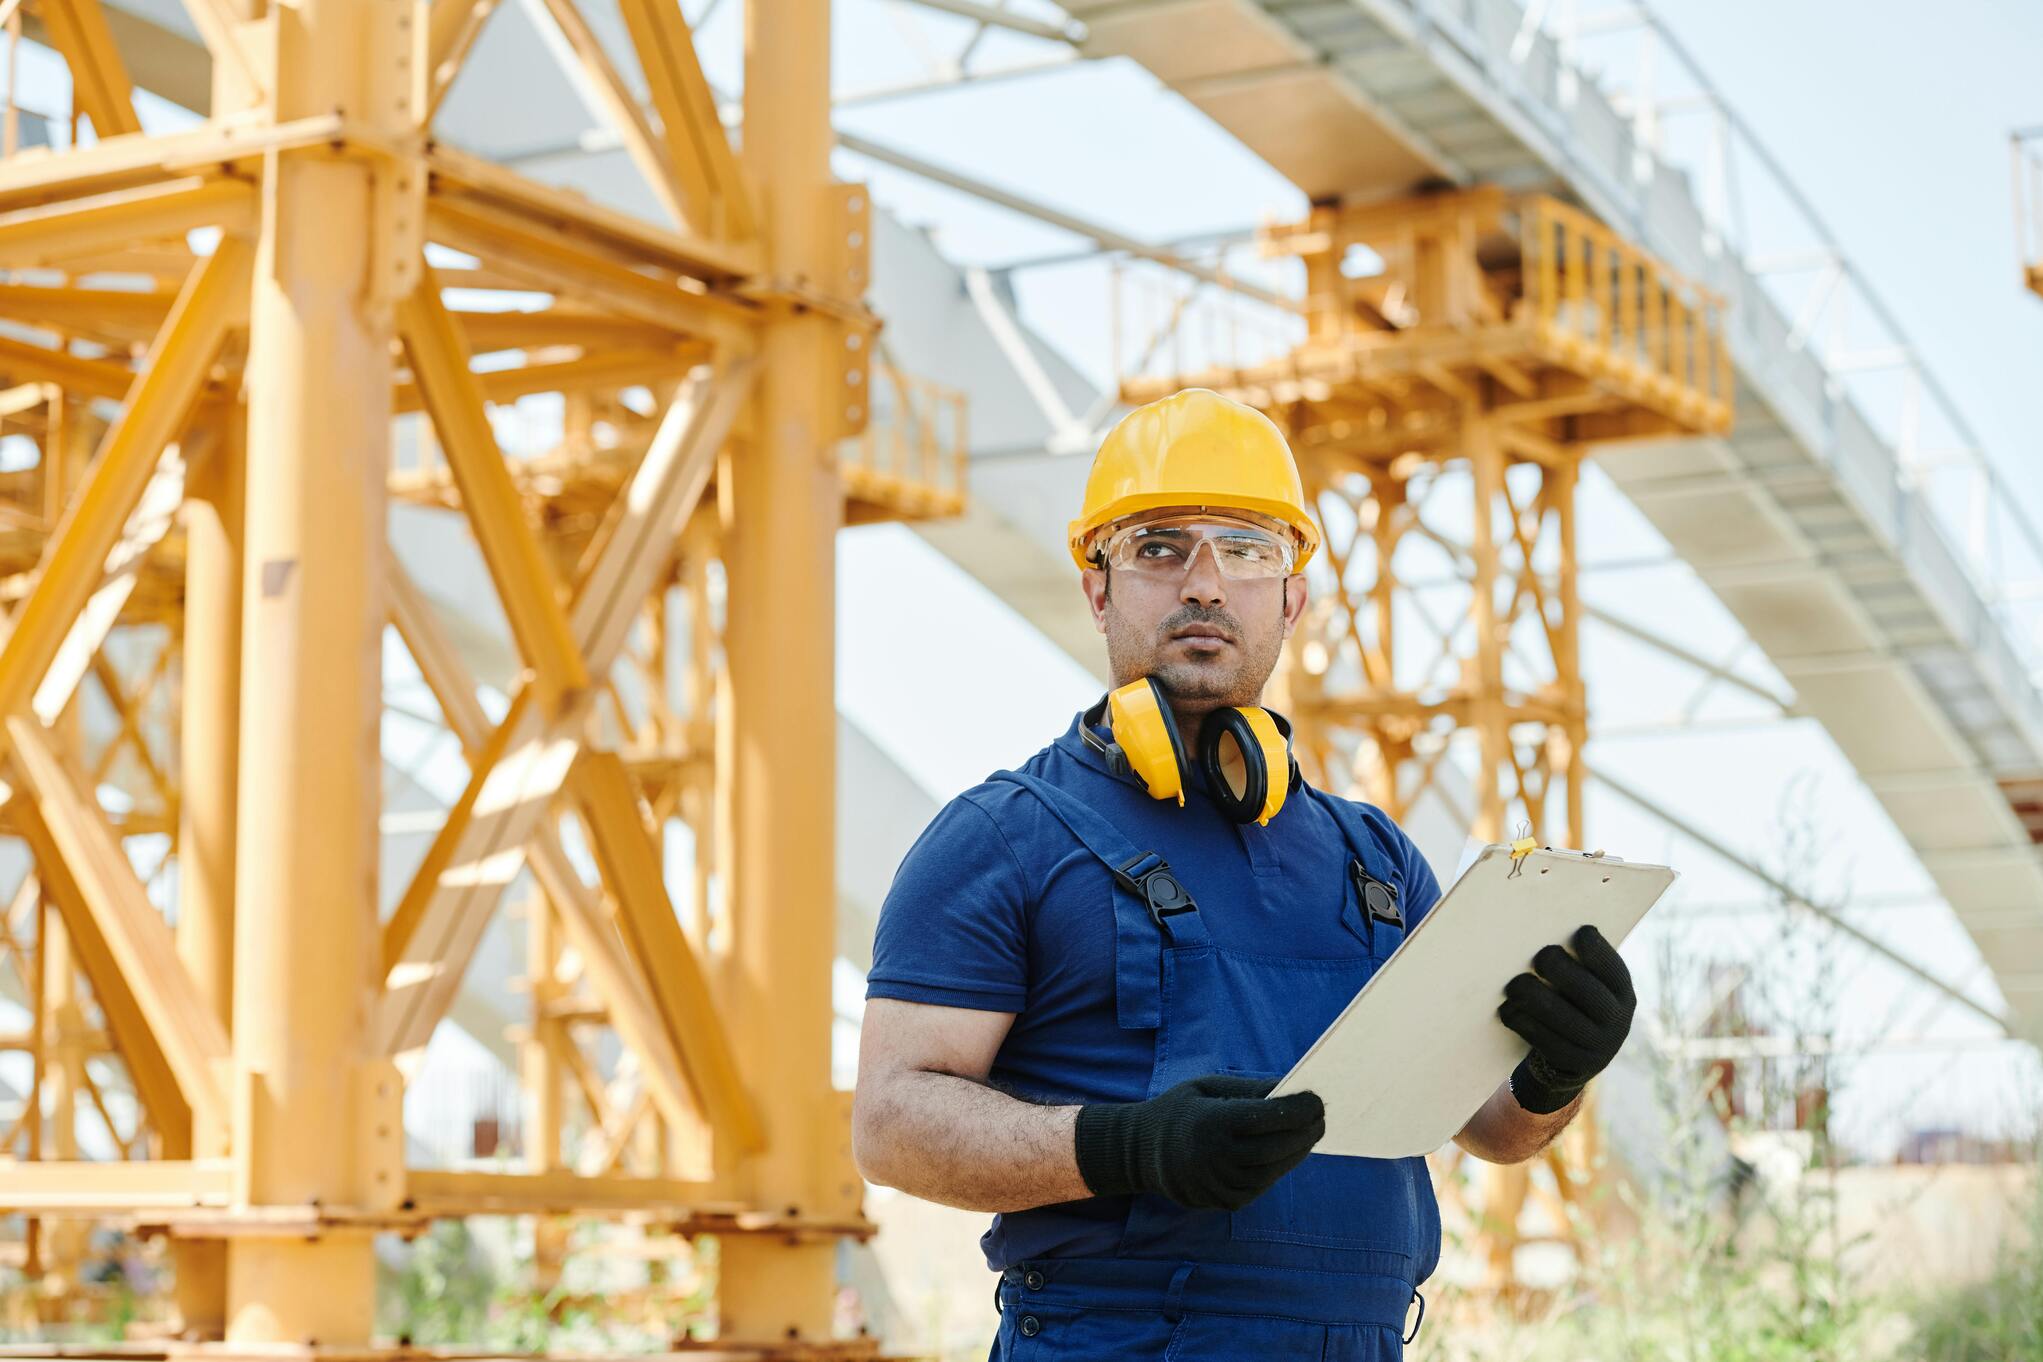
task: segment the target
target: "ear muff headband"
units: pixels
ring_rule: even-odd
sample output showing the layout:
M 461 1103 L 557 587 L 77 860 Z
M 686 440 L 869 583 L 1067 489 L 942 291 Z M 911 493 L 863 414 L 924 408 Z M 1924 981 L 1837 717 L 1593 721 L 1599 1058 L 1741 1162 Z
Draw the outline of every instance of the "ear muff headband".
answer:
M 1107 700 L 1115 743 L 1131 771 L 1142 780 L 1153 798 L 1174 799 L 1183 806 L 1186 777 L 1182 744 L 1172 713 L 1154 679 L 1146 677 L 1113 691 Z
M 1266 824 L 1281 808 L 1296 779 L 1296 766 L 1290 750 L 1288 722 L 1261 707 L 1233 707 L 1209 713 L 1202 725 L 1200 762 L 1210 796 L 1234 821 Z M 1273 772 L 1284 773 L 1277 781 L 1270 778 Z

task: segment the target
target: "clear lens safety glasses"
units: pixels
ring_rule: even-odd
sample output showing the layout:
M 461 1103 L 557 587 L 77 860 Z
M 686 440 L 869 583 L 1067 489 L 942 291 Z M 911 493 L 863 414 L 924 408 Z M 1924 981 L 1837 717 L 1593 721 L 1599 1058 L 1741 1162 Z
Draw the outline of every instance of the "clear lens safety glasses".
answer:
M 1207 517 L 1184 517 L 1146 522 L 1110 532 L 1101 543 L 1100 553 L 1106 565 L 1121 571 L 1176 580 L 1186 575 L 1201 544 L 1210 544 L 1214 562 L 1224 577 L 1237 580 L 1279 577 L 1292 573 L 1296 547 L 1287 536 L 1277 534 L 1246 521 L 1218 520 Z

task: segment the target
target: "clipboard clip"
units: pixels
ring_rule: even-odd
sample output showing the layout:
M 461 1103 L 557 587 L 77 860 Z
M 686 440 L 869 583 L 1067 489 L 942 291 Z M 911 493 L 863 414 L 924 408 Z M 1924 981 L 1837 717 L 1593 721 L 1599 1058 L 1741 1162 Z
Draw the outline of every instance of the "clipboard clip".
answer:
M 1524 858 L 1537 847 L 1536 838 L 1532 836 L 1528 825 L 1521 824 L 1524 833 L 1509 844 L 1511 867 L 1506 878 L 1516 878 L 1522 873 Z

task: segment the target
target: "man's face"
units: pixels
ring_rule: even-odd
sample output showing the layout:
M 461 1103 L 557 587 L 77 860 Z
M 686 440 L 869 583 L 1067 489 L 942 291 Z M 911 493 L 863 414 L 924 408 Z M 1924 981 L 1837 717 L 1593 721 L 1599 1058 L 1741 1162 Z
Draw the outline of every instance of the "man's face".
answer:
M 1222 574 L 1212 544 L 1200 545 L 1187 567 L 1171 573 L 1089 567 L 1082 577 L 1097 629 L 1106 636 L 1112 685 L 1116 688 L 1144 676 L 1155 677 L 1176 707 L 1199 714 L 1227 706 L 1256 704 L 1307 601 L 1304 575 L 1233 579 Z

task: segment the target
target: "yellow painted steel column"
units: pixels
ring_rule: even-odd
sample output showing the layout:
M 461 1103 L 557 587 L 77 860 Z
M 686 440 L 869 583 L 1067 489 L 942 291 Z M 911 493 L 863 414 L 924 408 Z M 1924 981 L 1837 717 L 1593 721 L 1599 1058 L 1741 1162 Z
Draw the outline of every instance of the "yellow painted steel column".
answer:
M 372 1207 L 392 1193 L 389 1147 L 403 1147 L 395 1080 L 370 1063 L 369 1013 L 376 975 L 380 690 L 386 481 L 393 363 L 393 289 L 380 270 L 402 245 L 378 210 L 374 163 L 308 150 L 269 155 L 250 318 L 241 731 L 233 998 L 236 1206 Z M 408 124 L 412 112 L 397 96 L 414 8 L 403 0 L 301 0 L 271 10 L 275 63 L 272 104 L 279 122 L 342 108 L 387 131 Z M 227 1338 L 231 1345 L 366 1345 L 373 1323 L 374 1271 L 369 1234 L 349 1231 L 315 1239 L 238 1237 L 230 1241 Z
M 51 1039 L 47 1022 L 48 928 L 58 915 L 39 881 L 34 897 L 34 947 L 27 984 L 32 1068 L 26 1096 L 26 1158 L 30 1163 L 41 1161 L 44 1151 L 44 1095 L 49 1067 Z M 42 1245 L 45 1222 L 29 1216 L 23 1223 L 24 1257 L 22 1272 L 27 1281 L 36 1281 L 42 1273 Z
M 1561 610 L 1556 667 L 1561 694 L 1570 711 L 1565 727 L 1566 762 L 1564 790 L 1566 813 L 1566 846 L 1579 849 L 1588 848 L 1584 815 L 1586 720 L 1586 687 L 1582 673 L 1579 638 L 1580 605 L 1577 552 L 1576 507 L 1580 462 L 1572 458 L 1559 468 L 1544 472 L 1556 519 L 1559 557 L 1557 592 Z
M 77 1136 L 78 1098 L 84 1084 L 84 1048 L 77 1033 L 82 1029 L 74 954 L 61 916 L 46 905 L 42 918 L 42 983 L 45 1008 L 42 1021 L 43 1084 L 49 1093 L 47 1108 L 51 1137 L 42 1152 L 52 1159 L 68 1161 L 80 1159 L 81 1151 Z M 41 1260 L 44 1272 L 62 1280 L 67 1287 L 76 1285 L 90 1226 L 76 1220 L 60 1218 L 42 1221 Z
M 534 1174 L 556 1172 L 562 1168 L 561 1149 L 564 1104 L 561 1067 L 556 1059 L 558 1045 L 569 1040 L 558 1033 L 563 1024 L 550 1013 L 563 993 L 556 976 L 559 947 L 555 910 L 542 891 L 534 887 L 525 900 L 528 950 L 526 972 L 531 1006 L 530 1029 L 520 1047 L 525 1122 L 524 1157 L 526 1168 Z M 541 1215 L 534 1219 L 534 1277 L 536 1290 L 544 1293 L 557 1285 L 566 1251 L 568 1223 L 560 1217 Z
M 1378 569 L 1369 597 L 1374 634 L 1375 657 L 1365 671 L 1374 687 L 1386 694 L 1400 694 L 1395 668 L 1396 636 L 1395 594 L 1401 584 L 1392 568 L 1400 537 L 1399 520 L 1409 489 L 1408 481 L 1391 477 L 1386 469 L 1371 468 L 1369 472 L 1375 520 L 1369 531 Z M 1411 755 L 1414 724 L 1409 714 L 1379 718 L 1370 726 L 1376 752 L 1373 776 L 1379 805 L 1400 822 L 1409 811 L 1400 787 L 1400 774 Z
M 1474 509 L 1472 543 L 1474 573 L 1471 617 L 1475 632 L 1476 656 L 1463 662 L 1465 687 L 1469 692 L 1469 725 L 1477 730 L 1480 747 L 1476 778 L 1478 801 L 1474 835 L 1487 843 L 1503 839 L 1505 802 L 1499 786 L 1500 775 L 1510 763 L 1510 732 L 1503 692 L 1503 643 L 1497 605 L 1499 554 L 1493 527 L 1497 508 L 1503 502 L 1506 460 L 1492 419 L 1475 407 L 1464 412 L 1464 447 L 1471 466 Z
M 237 405 L 218 411 L 209 446 L 200 453 L 188 476 L 185 512 L 185 603 L 183 611 L 177 951 L 198 993 L 231 1034 L 237 765 L 239 758 L 240 664 L 245 413 Z M 179 1240 L 174 1245 L 176 1298 L 181 1327 L 187 1338 L 216 1339 L 224 1334 L 226 1315 L 226 1247 L 221 1241 Z M 229 1114 L 200 1107 L 193 1112 L 192 1153 L 202 1157 L 222 1157 L 229 1147 Z
M 756 1207 L 830 1217 L 855 1209 L 859 1189 L 832 1124 L 843 1114 L 830 1085 L 831 965 L 834 952 L 834 540 L 842 521 L 842 494 L 835 468 L 835 412 L 823 407 L 832 328 L 813 313 L 782 316 L 763 330 L 763 367 L 746 444 L 719 467 L 729 489 L 723 547 L 731 603 L 725 633 L 730 709 L 722 718 L 728 763 L 719 772 L 727 855 L 720 858 L 731 909 L 729 999 L 734 1051 L 744 1057 L 768 1144 L 746 1167 L 742 1190 Z M 825 187 L 829 180 L 829 5 L 826 0 L 762 0 L 747 7 L 744 140 L 746 166 L 764 198 L 769 270 L 780 281 L 822 276 Z M 828 1340 L 833 1310 L 834 1245 L 732 1235 L 721 1244 L 720 1307 L 723 1337 L 747 1341 Z

